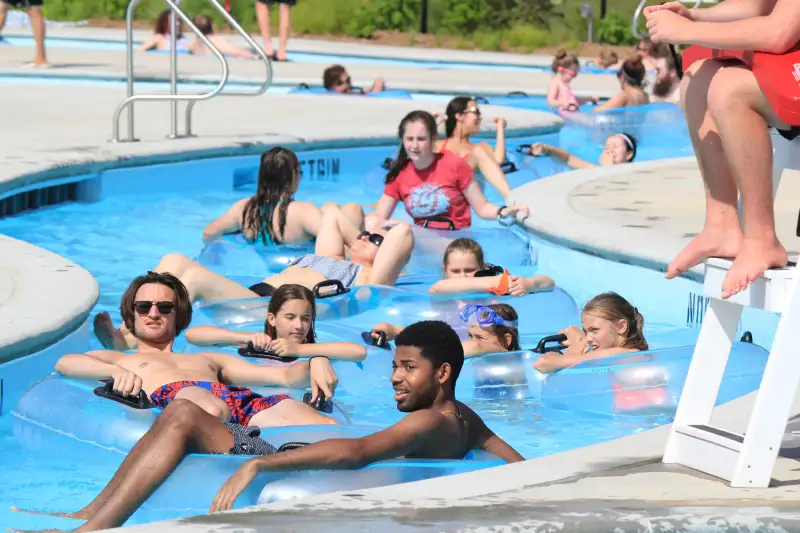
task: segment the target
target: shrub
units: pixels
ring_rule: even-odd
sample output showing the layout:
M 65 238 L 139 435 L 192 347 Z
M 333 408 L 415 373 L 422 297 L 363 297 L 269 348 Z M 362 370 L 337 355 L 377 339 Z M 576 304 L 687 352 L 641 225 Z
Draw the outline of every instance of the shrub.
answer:
M 597 34 L 601 42 L 612 45 L 630 45 L 635 44 L 636 40 L 632 34 L 631 23 L 631 19 L 626 17 L 618 12 L 613 11 L 606 14 L 605 18 L 601 19 L 598 25 Z

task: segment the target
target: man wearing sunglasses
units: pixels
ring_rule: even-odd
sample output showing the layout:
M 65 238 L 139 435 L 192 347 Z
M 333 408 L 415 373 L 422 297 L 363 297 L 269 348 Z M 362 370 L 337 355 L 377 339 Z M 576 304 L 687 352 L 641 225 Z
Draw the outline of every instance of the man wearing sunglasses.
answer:
M 323 71 L 323 85 L 326 90 L 346 94 L 362 94 L 382 92 L 384 89 L 384 80 L 380 78 L 376 79 L 370 87 L 366 89 L 354 89 L 350 75 L 342 65 L 332 65 Z
M 327 358 L 319 357 L 285 366 L 255 365 L 233 356 L 217 353 L 182 354 L 172 351 L 174 339 L 190 324 L 192 313 L 191 301 L 187 289 L 180 280 L 168 273 L 150 272 L 134 280 L 123 295 L 120 308 L 125 325 L 138 340 L 137 351 L 131 355 L 106 349 L 62 356 L 55 369 L 67 378 L 113 380 L 113 391 L 120 395 L 138 397 L 143 390 L 152 403 L 164 409 L 145 436 L 135 445 L 112 480 L 96 499 L 71 517 L 89 520 L 77 531 L 92 531 L 122 525 L 189 453 L 224 453 L 238 455 L 262 455 L 276 452 L 274 448 L 259 437 L 259 427 L 337 423 L 307 405 L 282 394 L 265 397 L 233 384 L 306 388 L 313 380 L 330 399 L 335 389 L 336 377 Z M 195 416 L 197 412 L 206 413 L 203 417 Z

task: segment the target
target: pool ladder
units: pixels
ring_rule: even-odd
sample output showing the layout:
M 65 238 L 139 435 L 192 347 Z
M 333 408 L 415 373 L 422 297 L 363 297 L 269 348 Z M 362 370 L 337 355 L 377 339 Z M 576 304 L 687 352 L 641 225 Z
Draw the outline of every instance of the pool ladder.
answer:
M 134 114 L 133 103 L 138 100 L 149 101 L 170 101 L 170 128 L 169 139 L 193 136 L 191 117 L 195 103 L 218 96 L 257 96 L 264 93 L 271 84 L 273 75 L 271 60 L 262 49 L 225 9 L 217 0 L 209 0 L 210 4 L 221 13 L 227 21 L 249 44 L 261 58 L 265 65 L 266 71 L 265 81 L 254 91 L 221 93 L 228 80 L 228 64 L 223 54 L 204 36 L 180 7 L 180 0 L 164 0 L 170 9 L 170 94 L 144 94 L 134 95 L 134 65 L 133 24 L 134 10 L 141 0 L 131 0 L 127 8 L 126 21 L 127 55 L 127 96 L 115 111 L 113 118 L 111 142 L 136 142 L 134 131 Z M 177 15 L 200 38 L 216 57 L 221 65 L 221 78 L 217 86 L 207 93 L 195 94 L 178 94 L 177 89 L 177 52 L 176 47 Z M 183 135 L 178 134 L 178 104 L 181 100 L 188 101 L 185 118 L 185 131 Z M 120 138 L 120 120 L 122 112 L 126 107 L 128 111 L 127 124 L 127 138 Z

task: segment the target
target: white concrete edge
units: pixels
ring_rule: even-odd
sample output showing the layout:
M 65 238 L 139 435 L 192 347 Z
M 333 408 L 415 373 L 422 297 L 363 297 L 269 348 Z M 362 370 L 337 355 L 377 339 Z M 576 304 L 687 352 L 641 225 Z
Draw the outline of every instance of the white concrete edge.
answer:
M 0 286 L 5 286 L 0 303 L 0 363 L 39 351 L 61 339 L 82 325 L 99 297 L 99 288 L 97 282 L 88 271 L 58 255 L 23 241 L 0 234 Z
M 666 166 L 696 164 L 694 156 L 627 164 L 622 166 L 597 167 L 583 170 L 573 170 L 531 182 L 512 191 L 511 197 L 518 202 L 530 206 L 530 215 L 523 223 L 528 231 L 549 241 L 583 252 L 610 259 L 616 262 L 640 265 L 657 271 L 666 272 L 666 267 L 686 243 L 680 240 L 663 236 L 656 242 L 652 238 L 652 232 L 646 228 L 623 227 L 615 223 L 588 217 L 574 210 L 570 202 L 570 194 L 576 187 L 607 176 L 622 177 L 628 174 L 639 174 L 655 172 Z M 701 264 L 692 269 L 685 276 L 697 281 L 702 280 L 704 270 Z

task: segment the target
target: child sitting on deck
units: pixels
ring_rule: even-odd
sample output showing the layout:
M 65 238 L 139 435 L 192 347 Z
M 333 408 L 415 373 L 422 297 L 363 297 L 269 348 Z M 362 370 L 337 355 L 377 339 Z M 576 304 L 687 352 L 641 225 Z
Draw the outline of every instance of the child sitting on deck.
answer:
M 792 140 L 800 133 L 800 129 L 779 119 L 750 70 L 739 61 L 710 59 L 693 64 L 683 77 L 681 91 L 682 104 L 706 190 L 706 217 L 704 229 L 677 256 L 669 266 L 666 278 L 674 278 L 710 257 L 733 258 L 734 262 L 722 285 L 722 297 L 727 298 L 744 290 L 768 269 L 787 265 L 787 252 L 776 236 L 771 185 L 772 149 L 767 126 L 774 126 L 783 137 Z M 788 0 L 744 0 L 735 2 L 723 2 L 707 9 L 688 9 L 678 2 L 645 8 L 646 25 L 653 41 L 681 44 L 693 44 L 722 49 L 739 49 L 785 54 L 800 41 L 800 3 Z M 737 202 L 741 193 L 744 224 L 740 228 Z

